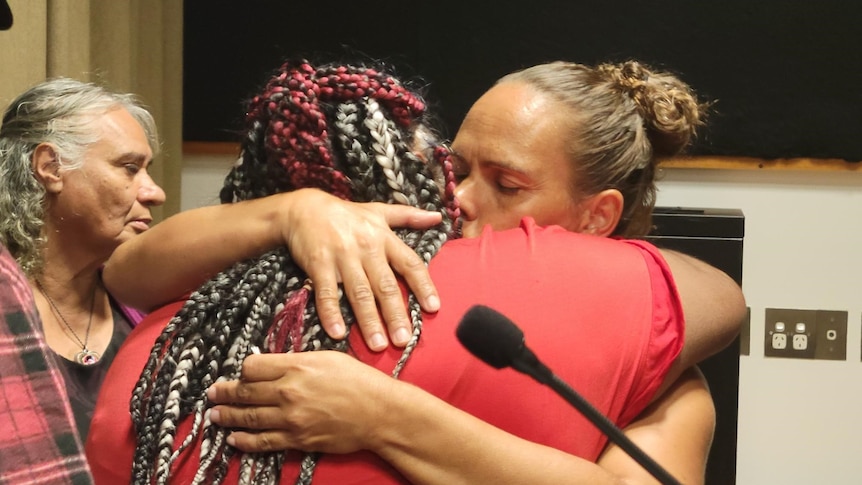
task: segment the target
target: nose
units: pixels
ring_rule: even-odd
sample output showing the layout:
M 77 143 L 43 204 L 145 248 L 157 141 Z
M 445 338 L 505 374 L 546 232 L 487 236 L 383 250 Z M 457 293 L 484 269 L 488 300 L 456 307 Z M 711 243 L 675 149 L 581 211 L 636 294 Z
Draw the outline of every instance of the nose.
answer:
M 460 210 L 461 218 L 466 221 L 470 221 L 476 219 L 476 203 L 473 195 L 472 184 L 469 177 L 467 177 L 458 184 L 455 189 L 455 196 L 458 201 Z
M 146 206 L 158 206 L 163 204 L 166 199 L 166 195 L 164 191 L 150 176 L 151 175 L 145 173 L 143 176 L 143 180 L 138 190 L 138 199 L 140 203 Z

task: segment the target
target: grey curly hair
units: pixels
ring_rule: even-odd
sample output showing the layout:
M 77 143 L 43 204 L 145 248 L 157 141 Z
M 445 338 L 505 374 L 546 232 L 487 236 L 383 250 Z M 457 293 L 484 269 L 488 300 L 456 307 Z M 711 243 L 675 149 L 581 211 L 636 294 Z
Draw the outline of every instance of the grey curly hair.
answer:
M 83 166 L 86 149 L 98 139 L 92 128 L 93 121 L 105 113 L 118 108 L 126 109 L 143 129 L 154 155 L 158 154 L 159 142 L 155 121 L 152 116 L 133 95 L 109 91 L 104 87 L 67 78 L 53 78 L 35 85 L 16 98 L 5 111 L 0 128 L 0 239 L 28 275 L 38 274 L 43 264 L 41 250 L 46 238 L 43 234 L 45 189 L 33 174 L 32 157 L 39 144 L 50 143 L 57 149 L 60 166 L 65 170 L 74 170 Z

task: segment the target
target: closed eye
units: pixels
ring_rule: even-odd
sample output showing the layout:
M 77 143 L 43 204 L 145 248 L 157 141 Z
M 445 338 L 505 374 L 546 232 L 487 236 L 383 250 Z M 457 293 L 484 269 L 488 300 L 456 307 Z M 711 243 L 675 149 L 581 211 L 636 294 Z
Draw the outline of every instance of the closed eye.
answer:
M 498 168 L 494 177 L 496 186 L 498 191 L 505 195 L 516 195 L 526 188 L 528 187 L 524 179 L 524 175 L 519 172 L 513 172 L 509 170 Z
M 520 192 L 521 188 L 520 186 L 512 186 L 511 184 L 507 184 L 503 182 L 497 182 L 497 187 L 499 191 L 505 195 L 516 195 Z

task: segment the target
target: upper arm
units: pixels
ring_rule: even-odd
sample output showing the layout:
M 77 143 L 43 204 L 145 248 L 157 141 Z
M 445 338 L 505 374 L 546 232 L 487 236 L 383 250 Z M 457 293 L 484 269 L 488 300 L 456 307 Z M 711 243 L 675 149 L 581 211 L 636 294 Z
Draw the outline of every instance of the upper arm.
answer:
M 151 311 L 193 290 L 216 274 L 240 260 L 258 255 L 280 243 L 274 236 L 275 216 L 287 199 L 278 195 L 248 201 L 200 207 L 175 214 L 118 246 L 105 264 L 102 277 L 107 289 L 122 303 L 146 311 Z
M 692 257 L 674 251 L 662 250 L 662 254 L 665 258 L 671 270 L 681 299 L 686 325 L 685 344 L 678 365 L 679 370 L 684 370 L 718 352 L 731 343 L 738 333 L 746 312 L 746 305 L 741 289 L 738 284 L 722 271 Z
M 663 395 L 641 414 L 639 418 L 624 429 L 624 433 L 634 443 L 682 483 L 689 484 L 704 484 L 706 462 L 714 433 L 715 419 L 714 405 L 704 378 L 695 367 L 686 371 Z M 596 463 L 622 479 L 624 483 L 635 484 L 659 483 L 649 473 L 615 444 L 609 443 Z

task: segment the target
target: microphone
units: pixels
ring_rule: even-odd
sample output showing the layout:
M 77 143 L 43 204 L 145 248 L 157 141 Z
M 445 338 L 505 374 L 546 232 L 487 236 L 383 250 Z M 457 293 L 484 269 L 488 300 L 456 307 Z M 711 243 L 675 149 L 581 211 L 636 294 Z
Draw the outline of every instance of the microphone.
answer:
M 628 438 L 619 428 L 543 364 L 531 350 L 526 346 L 523 332 L 507 317 L 487 306 L 475 305 L 468 310 L 462 319 L 456 331 L 457 337 L 463 346 L 475 356 L 495 368 L 511 367 L 550 387 L 579 411 L 614 443 L 621 448 L 663 485 L 682 485 L 675 478 Z

